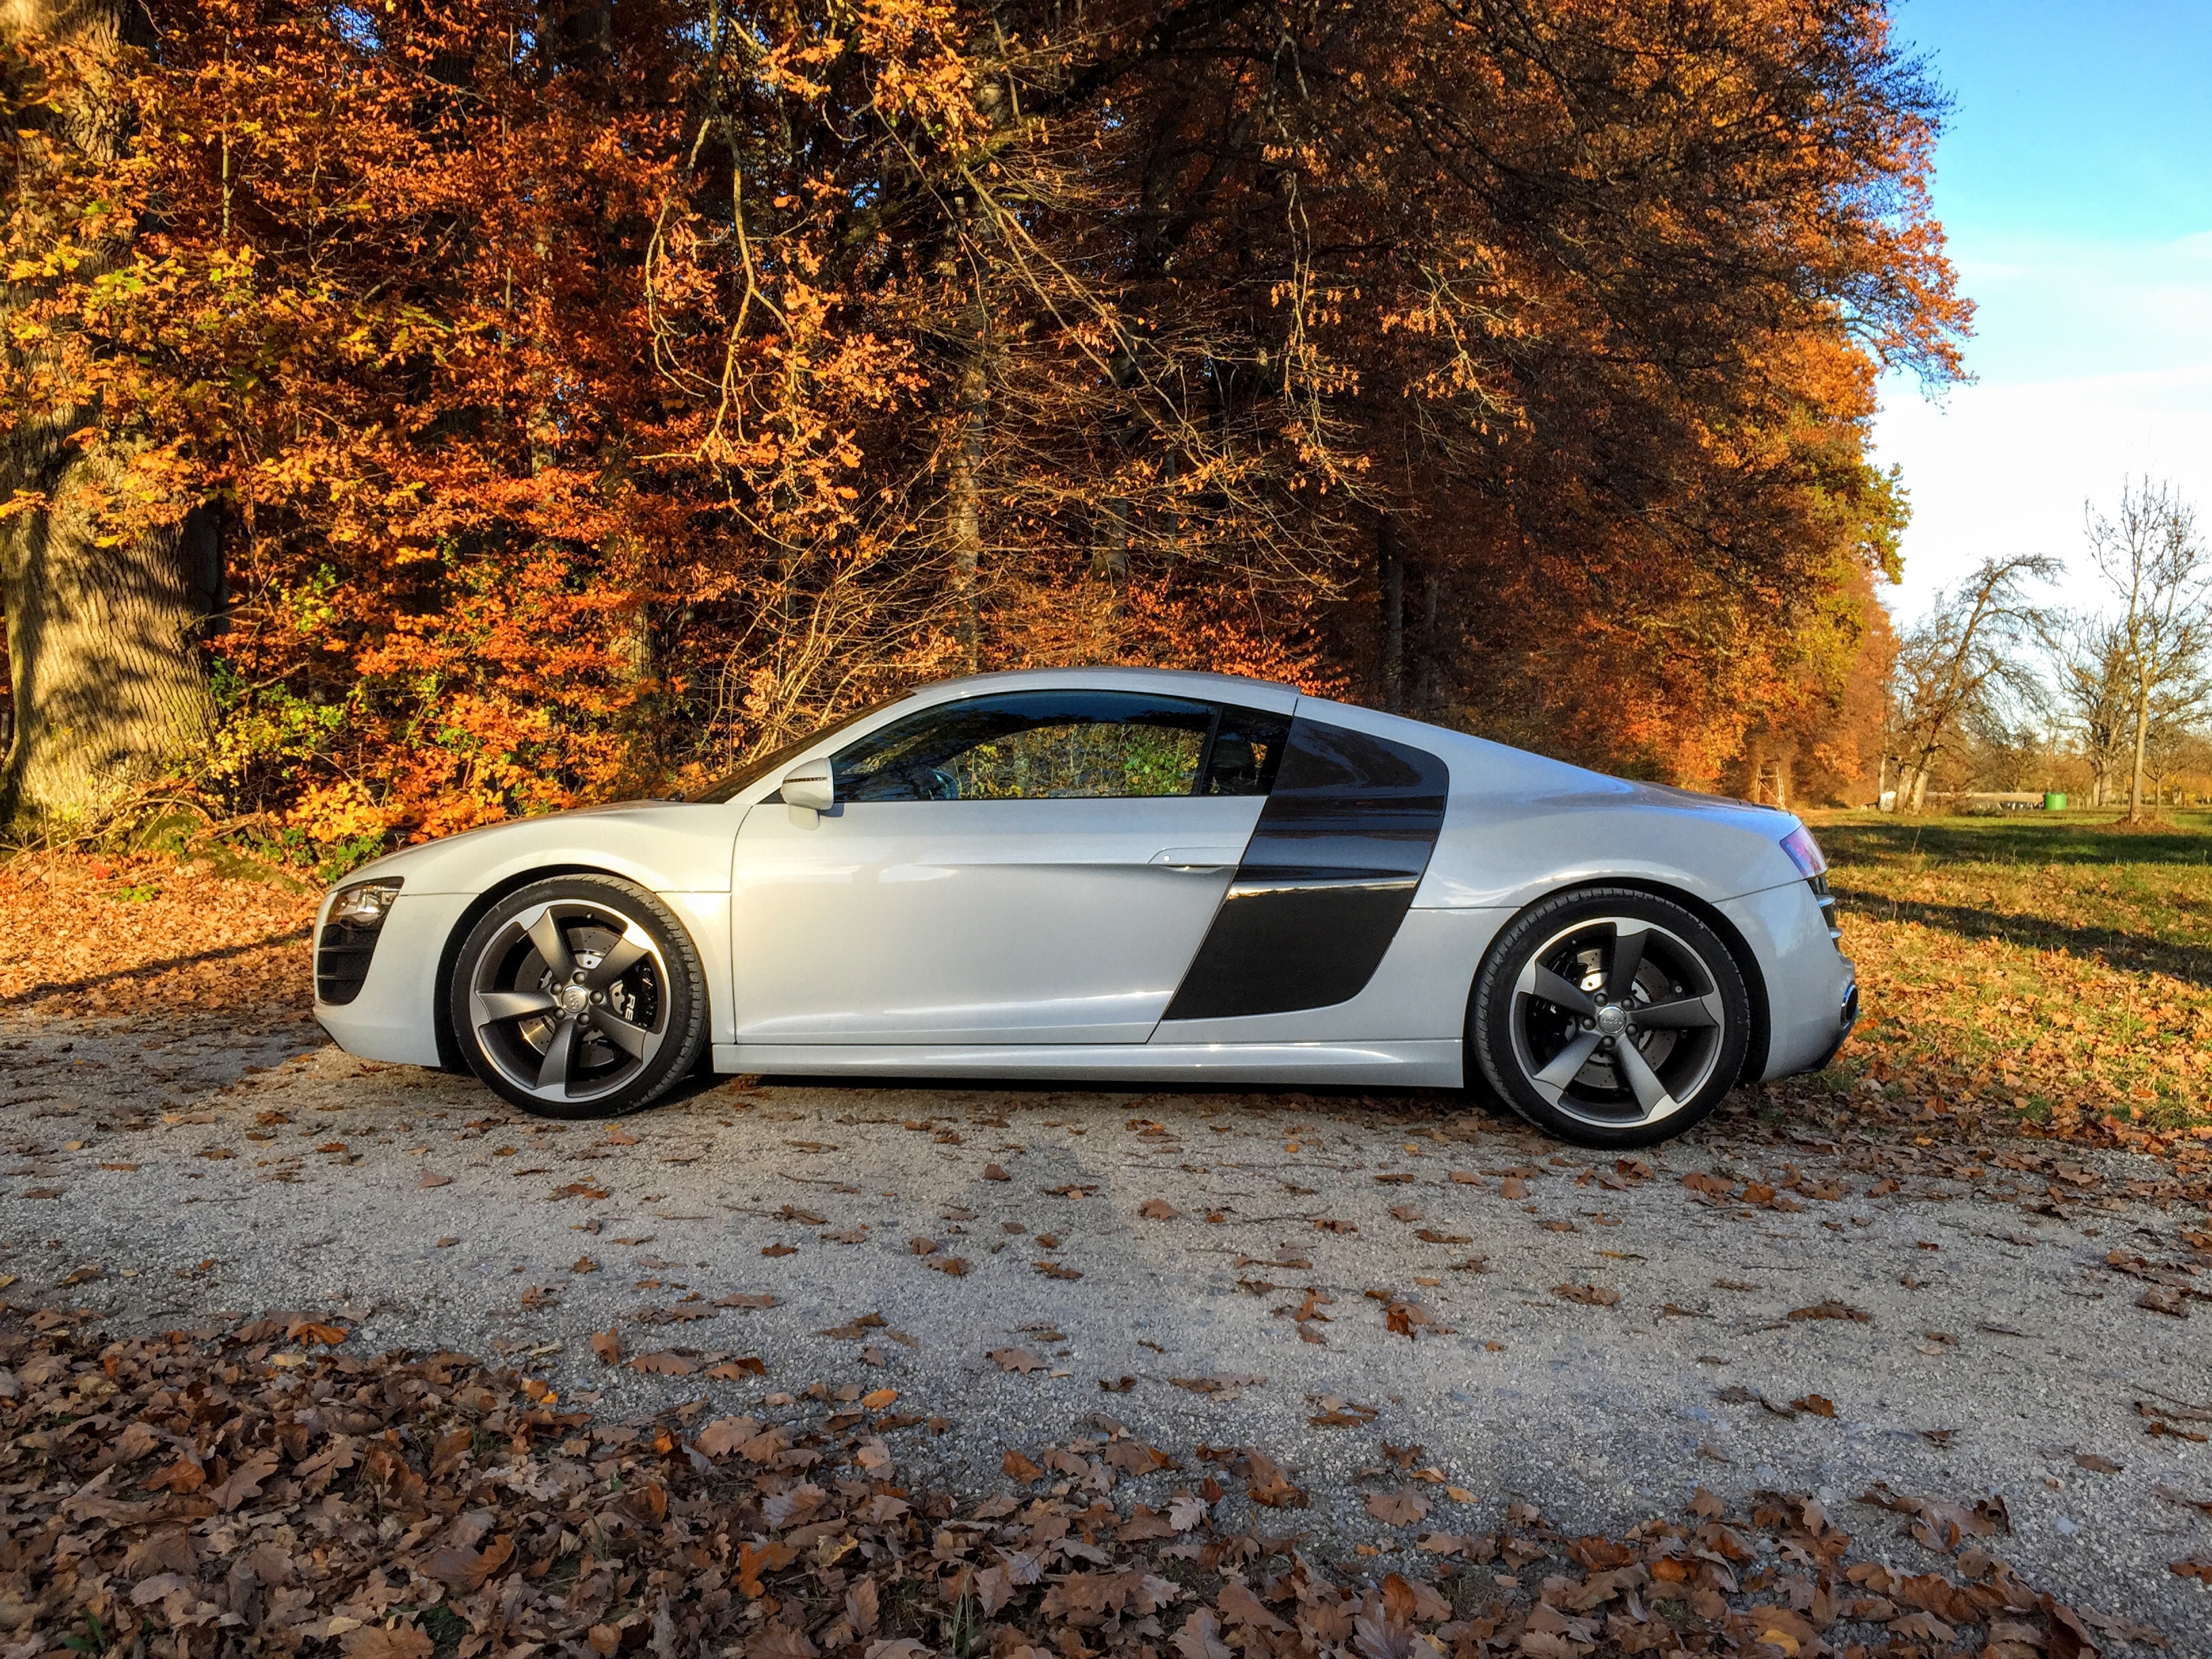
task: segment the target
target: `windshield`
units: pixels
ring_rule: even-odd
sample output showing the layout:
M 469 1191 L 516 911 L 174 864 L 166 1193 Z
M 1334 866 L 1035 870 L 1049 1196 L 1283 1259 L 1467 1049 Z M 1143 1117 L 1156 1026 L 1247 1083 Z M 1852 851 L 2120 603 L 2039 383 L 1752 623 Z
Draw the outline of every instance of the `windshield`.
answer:
M 862 707 L 830 724 L 750 760 L 733 773 L 684 798 L 690 804 L 725 804 L 750 786 L 777 770 L 798 755 L 823 740 L 912 696 L 912 691 L 903 691 Z

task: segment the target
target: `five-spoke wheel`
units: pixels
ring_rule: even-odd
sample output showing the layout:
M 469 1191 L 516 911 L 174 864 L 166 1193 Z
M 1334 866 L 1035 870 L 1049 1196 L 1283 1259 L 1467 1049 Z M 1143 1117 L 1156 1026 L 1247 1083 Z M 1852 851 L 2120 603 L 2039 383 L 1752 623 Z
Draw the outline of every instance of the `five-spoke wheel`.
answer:
M 461 950 L 452 983 L 450 1010 L 456 1036 L 472 1071 L 511 1103 L 538 1114 L 567 1117 L 604 1115 L 636 1109 L 654 1099 L 695 1064 L 705 1037 L 703 976 L 687 933 L 659 900 L 641 888 L 608 876 L 577 876 L 542 880 L 510 895 L 479 921 Z
M 1721 939 L 1686 908 L 1639 890 L 1602 889 L 1566 894 L 1531 907 L 1501 933 L 1478 978 L 1470 1011 L 1469 1044 L 1488 1080 L 1516 1111 L 1548 1132 L 1589 1146 L 1646 1146 L 1680 1133 L 1708 1114 L 1739 1078 L 1749 1036 L 1748 1005 L 1741 974 Z

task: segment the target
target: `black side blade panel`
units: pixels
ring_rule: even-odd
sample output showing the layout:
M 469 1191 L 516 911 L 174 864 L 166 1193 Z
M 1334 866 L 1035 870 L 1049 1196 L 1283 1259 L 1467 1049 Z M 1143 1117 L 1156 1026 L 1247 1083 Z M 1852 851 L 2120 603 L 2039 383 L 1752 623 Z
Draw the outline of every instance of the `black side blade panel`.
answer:
M 1226 1018 L 1329 1006 L 1358 994 L 1379 965 L 1404 918 L 1443 825 L 1449 770 L 1440 757 L 1395 742 L 1301 718 L 1292 724 L 1281 769 L 1225 900 L 1164 1018 L 1169 1020 Z

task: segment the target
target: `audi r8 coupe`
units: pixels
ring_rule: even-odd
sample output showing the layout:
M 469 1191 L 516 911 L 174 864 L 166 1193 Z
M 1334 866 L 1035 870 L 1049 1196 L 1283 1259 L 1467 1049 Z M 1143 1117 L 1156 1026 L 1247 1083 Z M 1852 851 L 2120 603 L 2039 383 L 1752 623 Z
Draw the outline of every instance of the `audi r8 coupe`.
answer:
M 1735 1085 L 1825 1066 L 1851 1030 L 1858 1005 L 1815 841 L 1781 811 L 1614 778 L 1475 738 L 1247 678 L 1133 668 L 990 674 L 933 685 L 854 714 L 685 799 L 637 801 L 519 820 L 405 848 L 358 870 L 324 901 L 317 921 L 315 1015 L 342 1048 L 367 1059 L 467 1070 L 521 1109 L 571 1119 L 641 1109 L 698 1070 L 896 1079 L 945 1077 L 1238 1085 L 1489 1087 L 1537 1127 L 1589 1146 L 1644 1146 L 1694 1125 Z

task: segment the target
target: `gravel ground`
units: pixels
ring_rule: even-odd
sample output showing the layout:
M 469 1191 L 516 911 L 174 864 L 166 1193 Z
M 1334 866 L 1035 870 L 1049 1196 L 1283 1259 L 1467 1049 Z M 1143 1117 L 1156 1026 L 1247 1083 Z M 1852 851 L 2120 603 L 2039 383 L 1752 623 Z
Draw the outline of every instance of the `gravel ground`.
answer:
M 1448 1097 L 1073 1091 L 721 1080 L 620 1124 L 547 1124 L 508 1111 L 471 1080 L 352 1060 L 303 1025 L 94 1024 L 0 1015 L 0 1276 L 14 1304 L 97 1308 L 117 1329 L 196 1328 L 281 1309 L 338 1317 L 361 1347 L 495 1349 L 615 1422 L 703 1396 L 712 1414 L 804 1415 L 887 1386 L 915 1416 L 899 1455 L 910 1476 L 972 1493 L 1005 1487 L 1002 1458 L 1095 1432 L 1101 1413 L 1162 1447 L 1257 1446 L 1313 1497 L 1278 1522 L 1397 1560 L 1425 1530 L 1494 1528 L 1509 1502 L 1534 1503 L 1565 1529 L 1616 1532 L 1706 1486 L 1733 1505 L 1762 1487 L 1813 1492 L 1875 1535 L 1884 1517 L 1853 1502 L 1875 1486 L 1965 1502 L 2001 1495 L 2013 1532 L 1996 1546 L 2034 1581 L 2092 1607 L 2160 1629 L 2181 1652 L 2212 1653 L 2212 1589 L 2167 1571 L 2211 1540 L 2212 1446 L 2212 1306 L 2183 1289 L 2160 1314 L 2107 1255 L 2211 1290 L 2203 1215 L 2112 1196 L 2155 1166 L 2085 1155 L 2076 1197 L 2050 1202 L 2045 1181 L 1881 1179 L 1879 1156 L 1804 1130 L 1699 1134 L 1630 1162 L 1575 1153 Z M 1407 1488 L 1431 1501 L 1423 1525 L 1384 1526 L 1364 1499 Z M 591 1340 L 612 1331 L 623 1363 L 609 1365 Z

